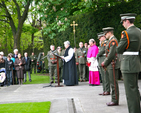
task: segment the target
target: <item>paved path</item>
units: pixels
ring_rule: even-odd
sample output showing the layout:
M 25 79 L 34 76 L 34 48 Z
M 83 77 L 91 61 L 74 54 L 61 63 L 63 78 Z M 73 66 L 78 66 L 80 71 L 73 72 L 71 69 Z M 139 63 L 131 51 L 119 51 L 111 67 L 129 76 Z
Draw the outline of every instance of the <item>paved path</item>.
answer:
M 23 85 L 13 85 L 9 87 L 2 87 L 0 90 L 0 104 L 7 103 L 12 103 L 29 102 L 33 102 L 50 101 L 53 103 L 56 110 L 67 108 L 66 107 L 65 101 L 67 103 L 69 108 L 71 108 L 74 106 L 70 104 L 72 102 L 70 101 L 73 97 L 74 101 L 74 102 L 77 113 L 128 113 L 127 107 L 126 98 L 125 94 L 123 81 L 119 81 L 120 98 L 119 102 L 119 106 L 115 106 L 111 107 L 106 106 L 106 103 L 111 101 L 111 96 L 99 96 L 98 94 L 102 92 L 102 85 L 98 86 L 90 86 L 89 87 L 88 82 L 83 82 L 78 84 L 80 85 L 76 86 L 72 86 L 56 87 L 49 87 L 43 88 L 43 86 L 49 85 L 47 84 L 41 84 Z M 72 112 L 65 112 L 65 110 L 63 111 L 53 111 L 49 113 L 74 113 Z M 139 85 L 141 90 L 141 80 L 139 80 Z M 58 102 L 58 103 L 56 106 L 55 104 Z M 65 107 L 63 108 L 60 107 Z

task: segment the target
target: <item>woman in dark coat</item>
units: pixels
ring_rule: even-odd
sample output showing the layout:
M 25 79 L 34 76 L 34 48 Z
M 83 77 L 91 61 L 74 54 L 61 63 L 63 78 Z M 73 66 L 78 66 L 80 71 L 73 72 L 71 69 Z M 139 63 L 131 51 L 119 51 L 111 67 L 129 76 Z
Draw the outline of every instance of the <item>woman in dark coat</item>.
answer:
M 23 82 L 24 76 L 24 72 L 25 68 L 24 70 L 25 60 L 23 59 L 22 58 L 20 53 L 18 53 L 18 58 L 15 59 L 15 64 L 14 62 L 15 68 L 16 72 L 17 70 L 17 75 L 19 83 L 20 84 L 24 83 Z

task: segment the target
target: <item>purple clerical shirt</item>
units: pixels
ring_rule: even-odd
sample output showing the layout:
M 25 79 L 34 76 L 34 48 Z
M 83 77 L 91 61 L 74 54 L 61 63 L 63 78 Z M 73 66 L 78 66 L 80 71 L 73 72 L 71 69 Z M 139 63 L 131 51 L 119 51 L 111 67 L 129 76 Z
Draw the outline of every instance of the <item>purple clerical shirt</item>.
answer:
M 97 46 L 95 45 L 91 46 L 90 46 L 88 50 L 87 55 L 88 58 L 95 57 L 97 56 L 95 55 L 97 55 L 99 50 Z

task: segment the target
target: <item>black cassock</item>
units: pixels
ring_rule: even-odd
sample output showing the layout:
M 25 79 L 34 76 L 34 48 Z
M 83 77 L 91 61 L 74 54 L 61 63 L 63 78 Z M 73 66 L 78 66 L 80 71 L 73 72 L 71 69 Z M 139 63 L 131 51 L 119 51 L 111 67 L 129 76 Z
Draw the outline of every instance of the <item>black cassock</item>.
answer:
M 78 79 L 76 65 L 75 59 L 75 55 L 73 53 L 73 56 L 70 61 L 66 62 L 65 61 L 64 59 L 63 71 L 63 75 L 62 77 L 64 80 L 64 84 L 70 86 L 74 85 L 78 85 Z M 64 56 L 64 57 L 68 56 L 68 52 L 71 47 L 70 45 L 66 50 Z

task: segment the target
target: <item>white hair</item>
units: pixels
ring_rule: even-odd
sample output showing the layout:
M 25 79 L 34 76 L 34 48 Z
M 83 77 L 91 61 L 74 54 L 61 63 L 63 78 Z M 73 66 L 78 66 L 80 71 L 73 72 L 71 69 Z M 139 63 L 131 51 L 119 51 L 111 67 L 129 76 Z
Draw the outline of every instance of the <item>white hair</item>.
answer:
M 1 50 L 0 55 L 4 55 L 4 52 L 2 51 Z
M 96 41 L 93 39 L 88 40 L 94 43 Z
M 26 52 L 25 52 L 24 55 L 28 53 Z
M 51 48 L 52 47 L 56 47 L 54 45 L 50 45 L 50 50 Z
M 79 44 L 83 44 L 83 42 L 79 42 Z
M 18 53 L 18 49 L 14 49 L 14 54 L 17 50 Z
M 64 44 L 66 45 L 70 45 L 70 42 L 69 41 L 65 41 Z

